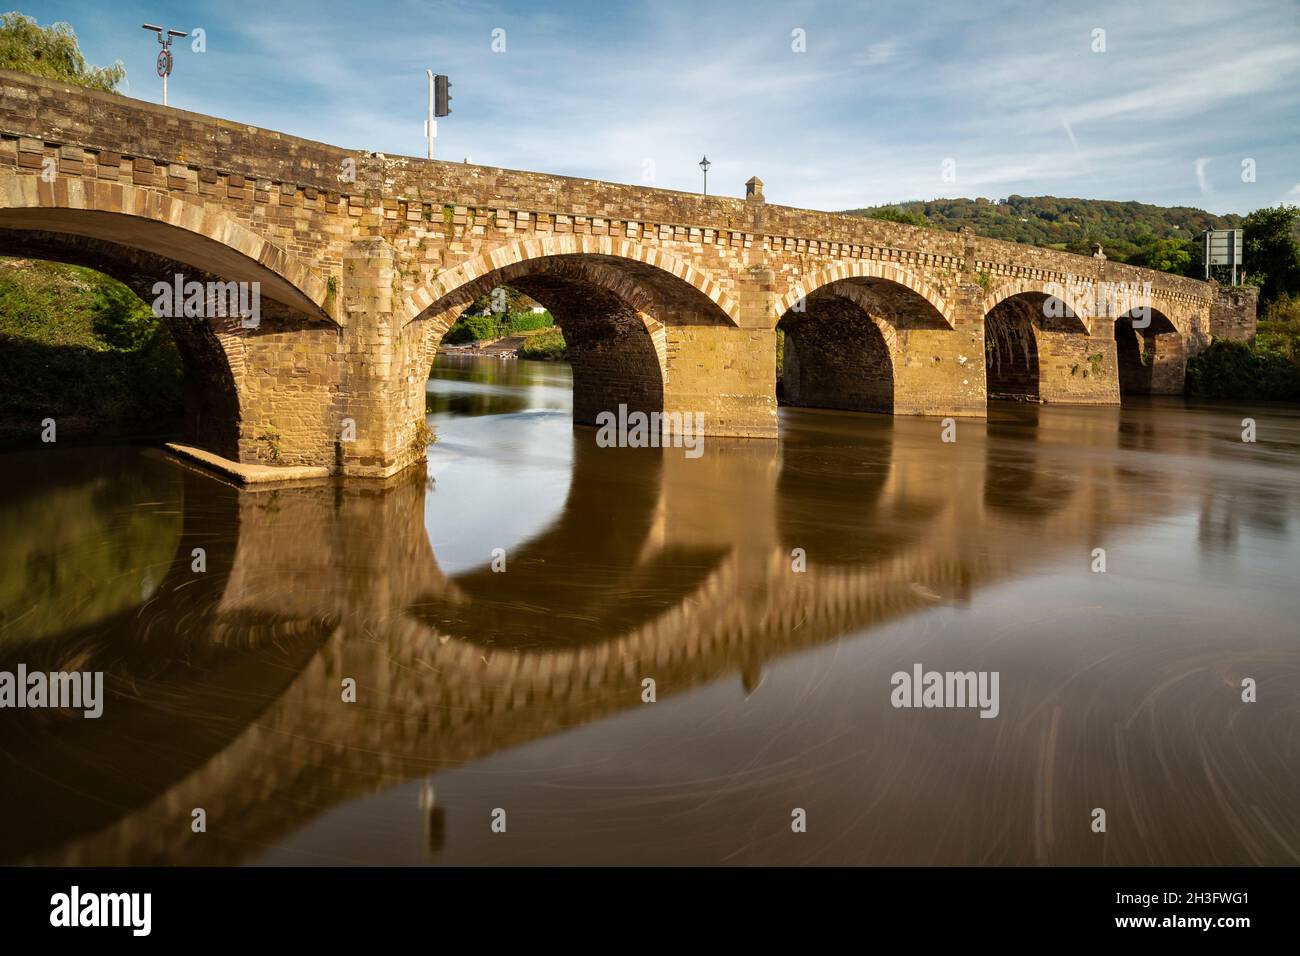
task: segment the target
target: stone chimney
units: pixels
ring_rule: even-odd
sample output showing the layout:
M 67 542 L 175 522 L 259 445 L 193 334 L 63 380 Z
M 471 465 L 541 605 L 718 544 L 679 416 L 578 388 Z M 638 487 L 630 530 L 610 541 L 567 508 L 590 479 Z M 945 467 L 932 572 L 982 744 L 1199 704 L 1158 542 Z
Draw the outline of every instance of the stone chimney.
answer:
M 746 199 L 760 202 L 764 202 L 763 187 L 763 182 L 756 176 L 752 176 L 746 183 Z

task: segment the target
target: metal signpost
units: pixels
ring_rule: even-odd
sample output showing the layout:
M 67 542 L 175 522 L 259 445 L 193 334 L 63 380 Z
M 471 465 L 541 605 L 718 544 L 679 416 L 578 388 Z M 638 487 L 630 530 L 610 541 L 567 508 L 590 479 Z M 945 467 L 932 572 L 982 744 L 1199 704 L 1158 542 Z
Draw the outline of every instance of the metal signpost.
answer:
M 1234 229 L 1230 230 L 1209 230 L 1203 236 L 1203 248 L 1205 267 L 1205 279 L 1209 279 L 1211 265 L 1230 265 L 1232 273 L 1232 285 L 1236 287 L 1238 266 L 1242 264 L 1242 230 Z
M 185 32 L 177 31 L 145 23 L 142 28 L 156 33 L 158 41 L 163 48 L 158 55 L 156 63 L 156 69 L 163 82 L 163 105 L 168 106 L 168 78 L 172 70 L 174 61 L 170 48 L 174 38 L 183 38 L 189 35 Z

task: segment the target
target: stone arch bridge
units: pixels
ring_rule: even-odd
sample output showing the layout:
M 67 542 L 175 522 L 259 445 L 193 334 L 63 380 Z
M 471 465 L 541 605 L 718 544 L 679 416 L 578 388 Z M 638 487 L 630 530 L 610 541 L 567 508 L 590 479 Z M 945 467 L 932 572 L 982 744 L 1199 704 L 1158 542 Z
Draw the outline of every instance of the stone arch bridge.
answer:
M 767 204 L 757 178 L 738 199 L 346 150 L 232 122 L 0 70 L 0 252 L 89 265 L 122 280 L 151 302 L 153 285 L 183 274 L 187 281 L 258 282 L 262 304 L 259 323 L 246 329 L 237 318 L 193 316 L 170 319 L 187 372 L 187 442 L 238 464 L 308 465 L 347 475 L 388 476 L 425 457 L 425 380 L 440 338 L 468 303 L 505 282 L 550 307 L 571 347 L 575 421 L 589 423 L 605 408 L 701 412 L 714 436 L 775 437 L 777 330 L 785 334 L 780 400 L 797 405 L 904 414 L 982 416 L 988 398 L 1117 405 L 1122 391 L 1180 393 L 1186 360 L 1215 337 L 1244 338 L 1254 333 L 1254 300 L 1250 293 L 1125 265 L 980 237 Z M 1137 305 L 1150 307 L 1150 322 L 1132 320 Z

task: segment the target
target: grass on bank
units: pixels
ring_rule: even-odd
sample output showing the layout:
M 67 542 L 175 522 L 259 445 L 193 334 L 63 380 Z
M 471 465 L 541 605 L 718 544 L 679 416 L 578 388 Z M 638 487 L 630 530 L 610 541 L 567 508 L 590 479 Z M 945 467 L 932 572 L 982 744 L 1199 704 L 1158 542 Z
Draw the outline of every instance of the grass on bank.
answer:
M 35 260 L 0 258 L 0 382 L 0 438 L 39 436 L 41 420 L 48 417 L 56 420 L 60 435 L 93 432 L 106 428 L 141 433 L 173 427 L 183 411 L 183 377 L 181 361 L 169 330 L 136 295 L 119 282 L 90 269 Z
M 553 327 L 537 334 L 528 336 L 519 349 L 520 357 L 526 359 L 559 360 L 564 359 L 567 353 L 567 346 L 562 333 L 558 327 Z
M 519 349 L 519 356 L 526 359 L 559 360 L 566 357 L 567 346 L 562 333 L 550 312 L 516 311 L 485 315 L 467 310 L 448 331 L 443 340 L 446 344 L 455 345 L 494 341 L 511 336 L 521 335 L 525 337 Z

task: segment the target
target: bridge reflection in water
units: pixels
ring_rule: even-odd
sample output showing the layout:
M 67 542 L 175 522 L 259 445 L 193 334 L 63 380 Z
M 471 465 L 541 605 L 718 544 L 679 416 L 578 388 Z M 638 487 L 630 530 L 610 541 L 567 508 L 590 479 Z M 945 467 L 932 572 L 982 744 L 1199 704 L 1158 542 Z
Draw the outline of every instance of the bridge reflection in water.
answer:
M 561 367 L 498 364 L 443 369 L 429 396 L 443 439 L 430 455 L 437 478 L 240 492 L 145 451 L 83 450 L 43 458 L 40 487 L 16 454 L 5 472 L 5 524 L 19 561 L 7 571 L 0 668 L 104 669 L 110 696 L 98 722 L 27 710 L 5 714 L 0 821 L 5 862 L 217 864 L 267 862 L 1300 863 L 1300 655 L 1294 629 L 1300 429 L 1294 416 L 1268 419 L 1268 450 L 1235 442 L 1237 413 L 1157 404 L 1121 408 L 994 407 L 988 423 L 962 422 L 956 444 L 940 443 L 938 422 L 787 410 L 780 443 L 710 438 L 696 461 L 675 450 L 597 449 L 593 431 L 569 425 Z M 1000 671 L 1001 714 L 891 708 L 889 675 L 918 662 L 931 669 Z M 1258 679 L 1260 702 L 1241 704 L 1240 679 Z M 790 833 L 792 808 L 808 811 L 808 833 Z M 1108 833 L 1089 831 L 1092 808 L 1107 809 Z M 1089 571 L 1095 547 L 1107 548 L 1108 574 Z M 508 833 L 488 829 L 495 807 L 508 811 Z M 73 526 L 49 528 L 53 497 Z M 341 702 L 340 684 L 355 678 L 358 702 Z M 207 833 L 192 833 L 192 810 L 206 810 Z M 641 702 L 645 677 L 656 680 L 658 702 Z M 506 549 L 507 572 L 490 569 L 494 547 Z M 191 571 L 194 548 L 205 549 L 207 573 Z M 806 552 L 807 571 L 792 571 L 792 550 Z

